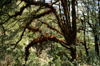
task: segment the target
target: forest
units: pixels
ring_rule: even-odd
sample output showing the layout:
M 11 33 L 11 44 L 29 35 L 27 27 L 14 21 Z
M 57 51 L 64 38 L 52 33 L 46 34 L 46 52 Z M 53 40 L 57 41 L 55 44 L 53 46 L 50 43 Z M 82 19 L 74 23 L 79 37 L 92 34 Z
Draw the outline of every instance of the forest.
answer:
M 100 18 L 100 0 L 0 0 L 0 66 L 100 66 L 100 48 L 99 50 L 100 44 Z

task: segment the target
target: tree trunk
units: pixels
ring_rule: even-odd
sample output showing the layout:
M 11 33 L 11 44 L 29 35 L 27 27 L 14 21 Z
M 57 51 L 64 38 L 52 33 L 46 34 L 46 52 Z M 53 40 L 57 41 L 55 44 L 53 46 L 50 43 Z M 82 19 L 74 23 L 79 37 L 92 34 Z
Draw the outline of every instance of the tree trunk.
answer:
M 98 36 L 96 35 L 94 36 L 95 42 L 95 50 L 97 53 L 97 55 L 99 55 L 99 51 L 98 40 Z
M 84 44 L 86 53 L 87 57 L 88 55 L 88 50 L 86 44 L 86 40 Z
M 76 46 L 72 47 L 71 48 L 71 55 L 72 57 L 71 61 L 75 61 L 73 60 L 76 59 Z
M 76 39 L 77 33 L 76 29 L 77 31 L 76 21 L 76 17 L 75 4 L 76 1 L 74 0 L 72 0 L 72 30 L 73 34 L 72 32 L 73 36 L 72 38 L 75 40 L 72 40 L 72 45 L 74 46 L 71 46 L 71 52 L 72 60 L 70 61 L 74 61 L 75 58 L 76 60 Z

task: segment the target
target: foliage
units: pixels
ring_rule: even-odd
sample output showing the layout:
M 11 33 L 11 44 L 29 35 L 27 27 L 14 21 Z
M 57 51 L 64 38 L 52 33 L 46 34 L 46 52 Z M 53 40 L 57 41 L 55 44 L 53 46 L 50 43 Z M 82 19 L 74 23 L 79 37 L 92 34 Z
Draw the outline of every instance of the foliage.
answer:
M 47 0 L 15 0 L 2 0 L 0 3 L 0 54 L 1 52 L 0 59 L 0 66 L 24 66 L 22 65 L 29 66 L 76 66 L 83 66 L 87 65 L 92 66 L 99 66 L 100 64 L 99 50 L 100 38 L 99 33 L 100 27 L 99 29 L 100 23 L 100 19 L 97 18 L 100 17 L 100 10 L 99 1 L 91 0 L 88 1 L 84 0 L 81 1 L 79 0 L 53 0 L 54 1 L 50 0 L 51 1 L 47 3 Z

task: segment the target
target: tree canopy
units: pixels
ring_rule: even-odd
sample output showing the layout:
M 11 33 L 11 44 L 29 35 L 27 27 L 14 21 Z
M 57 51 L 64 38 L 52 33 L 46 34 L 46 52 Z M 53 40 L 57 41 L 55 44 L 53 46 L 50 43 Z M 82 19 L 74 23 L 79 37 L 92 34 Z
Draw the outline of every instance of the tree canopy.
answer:
M 46 62 L 48 66 L 49 65 L 52 66 L 56 65 L 60 66 L 64 66 L 68 65 L 69 66 L 73 65 L 76 66 L 81 64 L 84 65 L 99 65 L 100 63 L 99 54 L 100 36 L 99 37 L 100 30 L 100 26 L 99 28 L 100 22 L 100 4 L 99 6 L 100 1 L 98 0 L 73 0 L 27 0 L 1 0 L 0 5 L 0 46 L 1 50 L 0 52 L 2 52 L 0 57 L 4 56 L 3 57 L 5 58 L 0 59 L 1 60 L 4 60 L 8 55 L 8 58 L 12 58 L 11 55 L 12 53 L 12 56 L 16 55 L 13 60 L 15 61 L 13 62 L 8 59 L 6 63 L 3 64 L 6 65 L 23 65 L 30 66 L 35 64 L 36 66 L 40 66 L 38 61 L 37 63 L 35 62 L 42 58 L 43 59 L 42 55 L 47 55 L 45 58 L 48 58 L 48 62 L 44 61 L 43 60 L 44 66 Z M 94 60 L 90 57 L 95 57 L 96 60 Z M 1 65 L 3 65 L 1 61 L 0 61 Z M 51 57 L 48 57 L 47 56 L 50 56 Z M 34 60 L 31 59 L 34 58 Z

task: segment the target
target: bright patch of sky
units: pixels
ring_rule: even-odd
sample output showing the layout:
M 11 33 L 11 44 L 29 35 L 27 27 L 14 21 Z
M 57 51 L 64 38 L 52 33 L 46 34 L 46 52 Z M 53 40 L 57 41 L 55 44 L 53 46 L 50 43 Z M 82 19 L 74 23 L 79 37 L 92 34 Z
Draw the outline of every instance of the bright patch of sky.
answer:
M 51 0 L 45 0 L 45 3 L 51 3 Z M 58 8 L 58 5 L 52 5 L 56 8 Z M 52 0 L 52 2 L 55 2 L 55 0 Z M 42 2 L 44 0 L 41 0 Z M 38 0 L 35 1 L 40 1 Z
M 52 1 L 50 0 L 45 0 L 46 3 L 50 3 Z M 44 0 L 41 0 L 42 2 Z M 53 0 L 52 0 L 53 2 L 55 1 Z M 40 1 L 38 0 L 35 1 Z
M 88 10 L 86 6 L 88 6 L 88 0 L 78 0 L 78 12 L 77 13 L 79 14 L 82 15 L 82 11 L 84 11 L 85 10 L 86 11 L 87 10 L 88 11 Z M 51 3 L 51 0 L 45 0 L 46 3 Z M 59 6 L 58 5 L 53 5 L 58 10 L 59 9 Z M 84 1 L 87 2 L 87 4 L 83 4 L 82 2 Z M 89 7 L 90 7 L 91 11 L 93 7 L 90 5 Z M 97 0 L 95 1 L 96 4 L 99 2 Z M 35 0 L 35 1 L 43 1 L 43 0 Z M 96 8 L 97 10 L 96 12 L 98 12 L 98 6 Z M 63 9 L 62 6 L 60 7 L 61 9 L 62 10 Z M 55 0 L 52 0 L 52 2 L 55 2 Z M 77 11 L 77 7 L 76 7 L 76 11 Z M 70 9 L 73 9 L 70 7 Z M 63 11 L 60 12 L 63 13 Z M 87 15 L 87 13 L 84 14 Z M 57 2 L 58 4 L 59 2 Z M 59 11 L 58 11 L 59 14 Z M 94 3 L 94 2 L 93 3 Z M 95 5 L 95 4 L 94 4 Z

